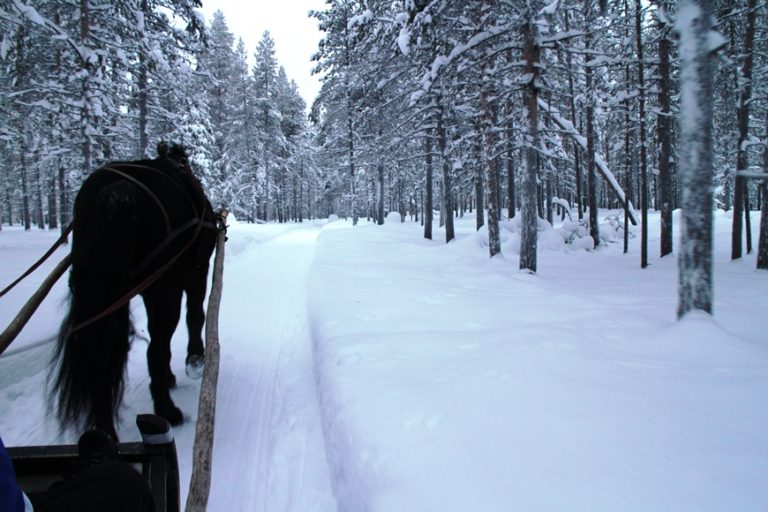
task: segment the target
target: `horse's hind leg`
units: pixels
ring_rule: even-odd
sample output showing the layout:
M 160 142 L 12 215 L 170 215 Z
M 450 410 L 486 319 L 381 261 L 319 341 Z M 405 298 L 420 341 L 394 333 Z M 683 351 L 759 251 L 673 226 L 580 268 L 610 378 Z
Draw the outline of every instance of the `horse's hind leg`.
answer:
M 191 378 L 201 378 L 204 360 L 204 347 L 202 337 L 202 330 L 205 320 L 205 315 L 203 305 L 206 293 L 207 277 L 207 272 L 194 279 L 186 288 L 187 302 L 187 313 L 186 318 L 188 330 L 188 342 L 186 364 L 186 373 Z
M 166 418 L 173 426 L 183 423 L 183 416 L 181 410 L 175 406 L 171 398 L 169 389 L 175 385 L 175 378 L 171 371 L 170 365 L 171 357 L 171 339 L 178 323 L 180 315 L 182 290 L 178 289 L 160 292 L 154 291 L 144 294 L 144 301 L 147 312 L 147 319 L 150 342 L 147 352 L 147 356 L 150 379 L 150 388 L 156 414 Z

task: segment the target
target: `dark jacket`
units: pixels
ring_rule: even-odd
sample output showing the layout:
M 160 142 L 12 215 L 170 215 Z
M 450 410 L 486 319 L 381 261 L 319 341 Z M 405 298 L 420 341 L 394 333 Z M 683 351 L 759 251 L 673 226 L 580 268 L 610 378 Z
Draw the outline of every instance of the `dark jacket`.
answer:
M 24 512 L 25 506 L 22 492 L 17 483 L 11 460 L 2 442 L 2 438 L 0 438 L 0 512 Z

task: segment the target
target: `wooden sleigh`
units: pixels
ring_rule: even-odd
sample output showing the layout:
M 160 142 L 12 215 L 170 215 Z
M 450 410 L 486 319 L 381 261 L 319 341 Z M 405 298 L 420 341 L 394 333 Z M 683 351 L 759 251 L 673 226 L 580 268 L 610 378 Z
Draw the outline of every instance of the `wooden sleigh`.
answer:
M 131 464 L 143 475 L 150 487 L 154 499 L 155 511 L 160 512 L 176 512 L 180 511 L 179 496 L 179 470 L 175 443 L 170 424 L 163 418 L 150 414 L 137 415 L 136 423 L 142 436 L 142 442 L 117 443 L 118 460 Z M 19 486 L 28 494 L 44 492 L 57 482 L 65 480 L 80 471 L 82 462 L 77 445 L 50 445 L 42 446 L 7 447 L 11 457 Z

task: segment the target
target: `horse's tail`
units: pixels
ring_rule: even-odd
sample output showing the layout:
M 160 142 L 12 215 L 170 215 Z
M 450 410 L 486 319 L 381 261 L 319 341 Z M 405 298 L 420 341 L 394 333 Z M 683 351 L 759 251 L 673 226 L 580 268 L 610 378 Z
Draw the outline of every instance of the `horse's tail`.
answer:
M 52 372 L 52 390 L 58 401 L 57 413 L 63 426 L 72 424 L 89 428 L 98 427 L 116 435 L 114 425 L 118 418 L 118 410 L 122 399 L 124 374 L 133 330 L 128 303 L 98 320 L 91 321 L 129 291 L 135 263 L 135 247 L 138 243 L 137 212 L 137 199 L 140 192 L 131 182 L 117 181 L 102 187 L 84 187 L 76 199 L 72 248 L 72 266 L 70 276 L 70 309 L 61 326 Z

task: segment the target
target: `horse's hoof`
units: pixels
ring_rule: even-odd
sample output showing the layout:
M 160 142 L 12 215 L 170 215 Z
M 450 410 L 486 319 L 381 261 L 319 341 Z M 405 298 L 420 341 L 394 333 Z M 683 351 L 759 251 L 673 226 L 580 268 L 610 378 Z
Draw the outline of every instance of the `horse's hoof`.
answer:
M 173 426 L 177 426 L 183 424 L 183 413 L 179 408 L 174 406 L 166 407 L 161 409 L 156 407 L 156 414 L 164 418 Z
M 204 367 L 204 360 L 203 356 L 197 355 L 192 355 L 187 358 L 185 371 L 187 376 L 192 379 L 198 380 L 202 378 Z

